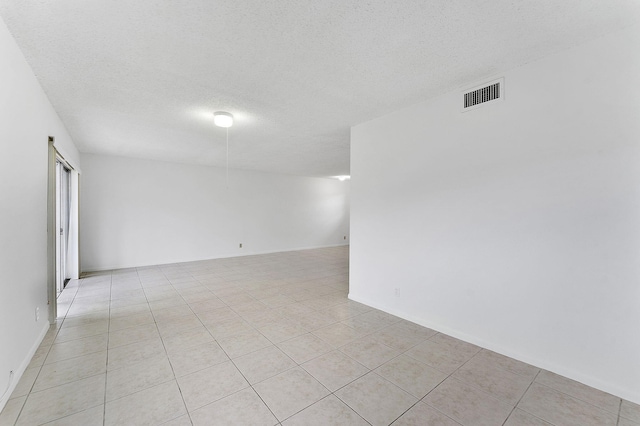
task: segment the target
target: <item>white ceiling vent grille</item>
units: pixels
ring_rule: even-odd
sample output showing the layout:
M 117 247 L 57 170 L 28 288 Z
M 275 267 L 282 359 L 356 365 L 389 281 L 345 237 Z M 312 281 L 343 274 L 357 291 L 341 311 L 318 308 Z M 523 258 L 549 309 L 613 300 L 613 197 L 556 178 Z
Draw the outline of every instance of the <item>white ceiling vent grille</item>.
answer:
M 504 79 L 503 78 L 475 87 L 463 93 L 463 106 L 462 108 L 463 112 L 485 105 L 489 103 L 499 101 L 504 99 Z

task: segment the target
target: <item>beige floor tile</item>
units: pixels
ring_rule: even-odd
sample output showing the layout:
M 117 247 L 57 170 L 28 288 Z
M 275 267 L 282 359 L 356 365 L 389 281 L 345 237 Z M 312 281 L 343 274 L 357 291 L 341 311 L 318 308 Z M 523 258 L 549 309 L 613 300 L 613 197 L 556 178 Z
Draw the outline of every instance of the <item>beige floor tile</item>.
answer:
M 158 330 L 163 338 L 169 337 L 174 334 L 180 333 L 190 329 L 201 327 L 203 325 L 199 318 L 194 314 L 190 314 L 188 315 L 181 316 L 171 321 L 165 321 L 157 323 Z
M 113 308 L 110 309 L 109 314 L 110 319 L 118 318 L 122 317 L 135 315 L 147 312 L 151 312 L 149 305 L 145 302 L 140 304 L 130 306 Z
M 352 328 L 358 332 L 361 336 L 374 333 L 377 333 L 385 327 L 385 324 L 379 323 L 373 319 L 361 317 L 364 314 L 360 314 L 360 315 L 342 320 L 341 323 L 346 325 Z
M 339 349 L 341 351 L 365 366 L 370 369 L 374 369 L 397 356 L 402 352 L 378 342 L 376 338 L 372 336 L 367 336 L 347 344 Z
M 78 339 L 53 345 L 46 358 L 45 364 L 53 363 L 67 359 L 74 358 L 92 353 L 105 351 L 107 349 L 108 333 Z
M 146 359 L 141 362 L 122 368 L 109 371 L 107 375 L 106 396 L 106 401 L 111 401 L 154 386 L 174 379 L 173 371 L 166 355 L 160 355 Z
M 275 308 L 273 310 L 286 319 L 290 319 L 295 321 L 295 317 L 305 315 L 316 311 L 306 306 L 299 303 L 290 304 Z
M 170 381 L 107 403 L 105 410 L 105 426 L 118 425 L 145 425 L 160 424 L 186 414 L 186 410 L 178 387 L 175 381 Z
M 451 376 L 465 383 L 474 386 L 503 401 L 513 406 L 518 402 L 533 380 L 525 376 L 521 376 L 502 369 L 492 364 L 473 358 Z
M 326 353 L 330 352 L 332 348 L 329 344 L 312 334 L 308 333 L 280 343 L 277 346 L 297 363 L 301 364 Z
M 386 332 L 391 332 L 392 334 L 423 339 L 425 340 L 437 334 L 436 331 L 405 320 L 401 320 L 383 329 Z
M 200 371 L 178 378 L 178 382 L 188 409 L 191 411 L 216 401 L 238 391 L 248 387 L 249 385 L 240 372 L 230 361 L 221 363 Z
M 442 333 L 438 333 L 428 339 L 431 341 L 437 343 L 450 349 L 454 352 L 463 355 L 470 357 L 475 355 L 482 349 L 479 347 L 474 345 L 455 338 Z
M 337 323 L 338 321 L 326 312 L 313 311 L 306 314 L 301 315 L 297 315 L 291 319 L 304 328 L 308 331 L 312 331 L 320 329 L 328 326 Z
M 233 294 L 218 296 L 226 305 L 234 307 L 237 306 L 256 302 L 256 299 L 246 292 Z
M 217 340 L 218 342 L 228 356 L 232 359 L 272 345 L 274 344 L 257 331 L 251 330 Z
M 278 294 L 270 297 L 260 299 L 260 301 L 271 308 L 276 308 L 292 304 L 297 302 L 295 300 L 287 296 L 282 294 Z
M 188 348 L 177 349 L 169 354 L 169 358 L 176 377 L 180 377 L 229 360 L 229 358 L 218 344 L 214 341 Z
M 187 414 L 168 421 L 169 422 L 162 423 L 162 426 L 192 426 L 192 422 L 188 414 Z
M 444 380 L 446 379 L 447 375 L 418 361 L 405 355 L 401 355 L 384 364 L 375 370 L 376 373 L 419 399 L 423 397 Z
M 47 426 L 102 426 L 104 417 L 104 405 L 100 405 L 63 418 L 44 424 Z
M 40 368 L 44 363 L 52 346 L 52 345 L 41 344 L 36 351 L 33 356 L 27 368 L 27 369 Z
M 225 425 L 233 425 L 272 426 L 279 422 L 252 388 L 247 388 L 224 398 L 220 400 L 193 411 L 191 414 L 194 426 Z
M 121 368 L 143 361 L 154 356 L 166 354 L 161 338 L 156 338 L 111 349 L 108 352 L 108 356 L 107 369 L 110 370 Z
M 537 367 L 527 364 L 497 353 L 484 349 L 474 356 L 473 360 L 485 363 L 487 365 L 493 365 L 513 373 L 529 378 L 533 380 L 540 371 Z
M 545 370 L 542 370 L 535 379 L 536 382 L 554 389 L 596 406 L 617 415 L 620 407 L 621 399 L 612 395 L 590 387 L 578 382 L 558 375 Z
M 349 303 L 342 303 L 340 304 L 334 305 L 325 309 L 324 312 L 334 319 L 334 323 L 335 322 L 341 321 L 361 314 L 366 312 L 372 308 L 364 307 L 364 305 L 356 306 Z
M 359 363 L 350 357 L 339 351 L 333 351 L 302 364 L 302 367 L 326 387 L 333 392 L 362 376 L 368 373 L 369 369 Z
M 254 385 L 255 390 L 273 413 L 281 421 L 300 411 L 328 395 L 329 391 L 310 375 L 299 367 L 297 367 Z
M 447 374 L 451 374 L 457 369 L 470 359 L 474 355 L 470 354 L 459 353 L 448 347 L 429 340 L 419 344 L 405 352 L 408 356 L 435 368 Z
M 233 318 L 228 320 L 222 321 L 205 322 L 204 324 L 214 338 L 219 340 L 226 338 L 245 332 L 253 332 L 254 328 L 249 323 L 239 316 Z
M 360 318 L 368 321 L 381 327 L 386 327 L 397 323 L 401 321 L 400 318 L 385 312 L 376 309 L 372 309 L 358 316 Z
M 39 365 L 38 367 L 30 368 L 26 369 L 23 374 L 11 395 L 11 398 L 15 398 L 27 395 L 31 390 L 40 371 L 41 367 Z
M 237 313 L 242 316 L 247 315 L 263 312 L 261 313 L 271 312 L 271 308 L 270 308 L 259 301 L 255 300 L 255 301 L 237 305 L 231 305 L 232 309 Z
M 61 327 L 55 339 L 54 343 L 59 343 L 99 334 L 107 333 L 109 330 L 109 322 L 106 318 L 102 320 L 88 325 L 81 325 L 73 327 L 69 327 L 64 325 Z
M 534 382 L 524 396 L 518 405 L 519 408 L 544 420 L 552 424 L 590 426 L 612 426 L 616 425 L 617 415 L 611 413 L 561 392 Z
M 27 398 L 26 396 L 22 396 L 14 398 L 8 400 L 5 406 L 0 413 L 0 426 L 12 426 L 14 425 Z
M 424 403 L 419 402 L 407 411 L 397 420 L 393 424 L 393 426 L 460 426 L 460 424 L 442 413 Z
M 73 302 L 67 312 L 67 317 L 79 316 L 97 312 L 109 309 L 109 300 L 97 300 L 91 302 L 87 300 L 79 300 Z
M 402 334 L 388 328 L 384 328 L 376 332 L 371 335 L 376 341 L 380 343 L 403 352 L 419 344 L 426 340 L 425 338 L 415 335 L 408 335 Z
M 139 298 L 141 297 L 146 299 L 145 293 L 142 287 L 137 288 L 133 289 L 121 288 L 117 286 L 113 286 L 107 294 L 110 296 L 111 300 L 129 300 Z
M 255 299 L 260 300 L 272 297 L 277 296 L 281 294 L 282 288 L 279 286 L 273 286 L 275 287 L 253 288 L 249 288 L 246 290 L 248 294 L 255 298 Z
M 515 409 L 509 417 L 504 426 L 553 426 L 553 425 L 526 412 L 519 409 Z
M 214 341 L 214 339 L 206 328 L 202 324 L 201 326 L 183 331 L 183 332 L 166 337 L 162 339 L 167 352 L 171 353 L 180 350 L 186 349 L 203 344 Z
M 264 380 L 296 366 L 297 364 L 283 352 L 275 346 L 272 346 L 235 358 L 233 362 L 250 384 L 254 384 Z
M 199 301 L 195 301 L 195 296 L 187 297 L 189 296 L 183 296 L 188 303 L 192 311 L 196 313 L 204 312 L 208 312 L 212 310 L 222 308 L 227 306 L 223 301 L 218 298 L 211 292 L 207 290 L 206 293 L 200 293 Z M 192 300 L 191 302 L 188 300 Z
M 146 324 L 120 330 L 109 333 L 109 338 L 108 347 L 111 349 L 121 346 L 150 339 L 155 339 L 159 337 L 158 329 L 155 323 L 150 324 Z
M 278 311 L 269 309 L 270 310 L 259 310 L 248 312 L 243 312 L 241 318 L 255 328 L 266 324 L 280 321 L 284 319 L 283 315 L 281 315 Z
M 622 400 L 620 411 L 620 416 L 638 423 L 640 423 L 640 405 L 631 402 L 626 400 Z
M 0 418 L 0 425 L 12 424 L 24 404 L 22 423 L 103 424 L 104 400 L 108 398 L 106 424 L 158 424 L 186 426 L 191 424 L 182 395 L 190 405 L 195 424 L 321 424 L 366 424 L 365 419 L 329 391 L 361 403 L 360 410 L 376 423 L 445 425 L 476 424 L 555 426 L 566 424 L 640 426 L 640 407 L 605 393 L 451 337 L 348 299 L 348 248 L 329 248 L 323 249 L 183 263 L 103 272 L 72 281 L 59 298 L 59 319 L 46 334 Z M 515 409 L 499 401 L 516 403 L 529 381 L 537 377 Z M 404 408 L 403 395 L 411 400 L 424 396 L 422 401 Z M 98 398 L 86 383 L 96 377 Z M 107 374 L 103 366 L 108 334 L 109 342 Z M 364 397 L 378 383 L 378 391 Z M 373 372 L 355 359 L 377 369 Z M 401 416 L 393 421 L 394 409 Z M 63 403 L 54 402 L 64 394 Z
M 215 324 L 219 322 L 222 322 L 235 319 L 241 319 L 240 315 L 232 309 L 227 307 L 220 308 L 208 311 L 204 311 L 196 314 L 205 325 L 210 324 Z
M 38 375 L 33 387 L 33 392 L 35 392 L 61 385 L 106 372 L 107 351 L 103 351 L 95 353 L 44 365 Z
M 338 426 L 342 425 L 359 426 L 369 426 L 367 422 L 349 407 L 333 395 L 330 395 L 310 406 L 294 415 L 282 423 L 283 426 Z
M 193 312 L 187 304 L 170 307 L 163 309 L 154 309 L 152 313 L 155 319 L 159 323 L 165 321 L 170 321 L 180 316 L 193 314 Z
M 31 425 L 44 423 L 59 419 L 85 410 L 103 404 L 104 398 L 105 374 L 99 375 L 76 381 L 63 385 L 38 392 L 34 392 L 29 395 L 18 420 L 17 425 Z
M 161 310 L 172 307 L 181 306 L 187 306 L 187 305 L 183 298 L 177 293 L 173 296 L 168 297 L 156 300 L 149 300 L 149 305 L 152 311 L 153 312 Z
M 307 333 L 307 330 L 291 321 L 282 319 L 278 321 L 259 326 L 256 328 L 273 343 L 277 343 L 297 337 Z
M 493 397 L 486 393 L 452 378 L 448 378 L 425 397 L 422 401 L 462 424 L 470 424 L 482 426 L 492 426 L 504 422 L 511 412 L 513 407 Z
M 640 426 L 640 423 L 637 423 L 630 420 L 626 418 L 620 417 L 619 419 L 618 426 Z
M 325 327 L 314 330 L 312 333 L 335 348 L 343 346 L 363 336 L 353 328 L 341 323 L 336 323 Z
M 138 326 L 147 324 L 151 324 L 155 322 L 155 320 L 151 312 L 152 311 L 145 311 L 140 313 L 132 315 L 126 316 L 120 316 L 112 318 L 109 325 L 109 331 L 112 332 L 124 329 Z
M 50 325 L 48 330 L 40 344 L 40 346 L 44 345 L 47 346 L 51 346 L 54 342 L 60 329 L 62 328 L 63 324 L 63 320 L 57 320 L 54 324 Z
M 374 373 L 370 373 L 353 382 L 341 389 L 334 394 L 366 420 L 373 425 L 388 425 L 401 415 L 419 400 L 380 376 Z
M 142 292 L 142 290 L 140 290 L 141 295 L 137 296 L 128 298 L 112 298 L 110 302 L 110 308 L 114 309 L 124 307 L 142 304 L 149 302 L 146 297 Z

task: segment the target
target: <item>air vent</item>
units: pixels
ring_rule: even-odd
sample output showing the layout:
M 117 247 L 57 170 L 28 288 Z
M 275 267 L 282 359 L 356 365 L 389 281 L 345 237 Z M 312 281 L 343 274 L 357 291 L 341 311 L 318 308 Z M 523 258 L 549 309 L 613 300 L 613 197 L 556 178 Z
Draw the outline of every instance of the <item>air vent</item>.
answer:
M 474 108 L 485 105 L 485 104 L 503 99 L 504 83 L 504 79 L 499 79 L 467 91 L 463 95 L 463 112 Z

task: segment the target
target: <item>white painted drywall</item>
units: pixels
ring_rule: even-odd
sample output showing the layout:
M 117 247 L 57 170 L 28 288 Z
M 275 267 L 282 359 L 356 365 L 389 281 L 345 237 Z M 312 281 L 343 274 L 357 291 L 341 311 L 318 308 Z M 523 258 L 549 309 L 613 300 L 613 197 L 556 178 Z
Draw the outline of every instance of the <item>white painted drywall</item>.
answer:
M 0 289 L 0 396 L 9 385 L 7 395 L 0 399 L 0 410 L 4 406 L 12 389 L 24 370 L 48 325 L 47 290 L 47 209 L 48 137 L 54 135 L 57 147 L 74 167 L 79 167 L 79 154 L 62 123 L 5 26 L 4 22 L 0 20 L 0 110 L 0 130 L 3 160 L 0 169 L 0 271 L 2 275 Z M 36 321 L 35 313 L 36 307 L 40 307 L 40 320 Z M 15 373 L 13 381 L 9 384 L 9 373 L 12 369 Z
M 352 128 L 352 224 L 350 297 L 419 323 L 553 371 L 636 402 L 640 402 L 640 54 L 640 28 L 633 27 L 505 73 L 506 90 L 506 100 L 461 114 L 461 93 L 451 93 Z
M 225 184 L 225 169 L 109 156 L 82 154 L 83 172 L 81 183 L 81 257 L 83 271 L 168 263 L 345 244 L 349 234 L 349 183 L 327 178 L 312 178 L 234 170 L 230 170 L 228 190 Z

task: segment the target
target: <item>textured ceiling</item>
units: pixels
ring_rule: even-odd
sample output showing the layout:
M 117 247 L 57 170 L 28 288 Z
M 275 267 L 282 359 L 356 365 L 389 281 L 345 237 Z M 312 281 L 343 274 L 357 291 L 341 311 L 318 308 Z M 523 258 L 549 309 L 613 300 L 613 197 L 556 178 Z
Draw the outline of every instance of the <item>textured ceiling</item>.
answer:
M 224 166 L 224 130 L 212 126 L 212 112 L 223 109 L 234 114 L 237 122 L 230 130 L 230 167 L 311 176 L 349 174 L 349 135 L 351 126 L 542 57 L 640 21 L 639 0 L 364 0 L 360 1 L 294 0 L 194 0 L 186 1 L 164 0 L 0 0 L 0 13 L 81 152 L 107 154 Z

